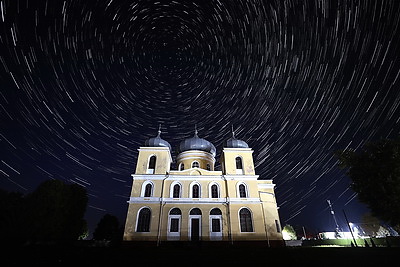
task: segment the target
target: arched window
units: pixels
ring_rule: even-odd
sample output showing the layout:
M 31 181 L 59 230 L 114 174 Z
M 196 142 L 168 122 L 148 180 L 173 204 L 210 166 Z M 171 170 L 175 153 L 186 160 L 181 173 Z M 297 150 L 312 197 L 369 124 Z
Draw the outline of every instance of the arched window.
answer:
M 184 163 L 181 163 L 180 166 L 180 171 L 184 170 Z
M 179 184 L 175 184 L 173 187 L 173 198 L 179 198 L 180 196 L 180 186 Z
M 152 185 L 151 183 L 147 183 L 145 187 L 144 196 L 145 197 L 151 197 L 152 195 Z
M 193 161 L 192 164 L 192 168 L 199 168 L 199 162 L 195 161 Z
M 239 213 L 240 221 L 240 226 L 241 232 L 253 232 L 253 229 L 252 218 L 250 210 L 246 208 L 242 208 Z
M 149 232 L 150 230 L 150 224 L 151 212 L 149 208 L 142 208 L 139 212 L 137 223 L 136 231 L 139 232 Z
M 219 197 L 219 193 L 218 186 L 215 184 L 214 183 L 211 187 L 211 198 L 217 198 Z
M 207 162 L 206 168 L 209 172 L 211 169 L 210 163 L 209 165 Z
M 190 212 L 189 216 L 190 215 L 202 215 L 202 213 L 200 209 L 198 208 L 193 208 Z
M 222 215 L 222 213 L 220 209 L 218 208 L 214 208 L 210 211 L 210 215 Z
M 222 214 L 221 210 L 217 208 L 213 208 L 210 212 L 210 239 L 213 240 L 222 240 Z
M 198 184 L 194 184 L 192 187 L 192 198 L 199 198 L 200 196 L 200 188 Z
M 169 214 L 172 215 L 181 215 L 181 210 L 178 208 L 175 208 L 171 209 L 171 210 Z
M 177 237 L 179 236 L 180 228 L 181 210 L 178 208 L 174 208 L 170 210 L 169 215 L 169 233 L 172 233 L 168 236 L 173 238 L 168 238 L 171 240 L 176 238 L 173 237 Z
M 246 186 L 244 184 L 240 184 L 238 187 L 239 193 L 239 197 L 241 198 L 245 198 L 247 197 Z
M 236 160 L 236 169 L 243 169 L 242 162 L 242 161 L 241 157 L 237 156 L 239 157 L 236 157 L 235 162 Z
M 236 164 L 236 174 L 243 174 L 243 169 L 242 158 L 238 156 L 238 157 L 235 158 Z
M 154 155 L 150 157 L 147 171 L 147 174 L 154 174 L 155 170 L 156 162 L 156 156 Z

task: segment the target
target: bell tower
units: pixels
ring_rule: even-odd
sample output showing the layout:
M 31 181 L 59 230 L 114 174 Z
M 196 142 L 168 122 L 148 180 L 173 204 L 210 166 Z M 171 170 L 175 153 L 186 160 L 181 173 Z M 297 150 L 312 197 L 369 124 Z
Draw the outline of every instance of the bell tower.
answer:
M 221 156 L 221 160 L 222 171 L 224 175 L 255 175 L 255 171 L 253 159 L 252 155 L 253 151 L 246 142 L 236 139 L 234 132 L 232 130 L 232 137 L 225 142 L 223 150 Z
M 165 174 L 170 171 L 170 166 L 172 161 L 171 152 L 171 147 L 169 143 L 160 137 L 161 131 L 159 130 L 157 136 L 149 139 L 145 141 L 145 146 L 138 149 L 139 153 L 137 161 L 136 169 L 135 174 Z

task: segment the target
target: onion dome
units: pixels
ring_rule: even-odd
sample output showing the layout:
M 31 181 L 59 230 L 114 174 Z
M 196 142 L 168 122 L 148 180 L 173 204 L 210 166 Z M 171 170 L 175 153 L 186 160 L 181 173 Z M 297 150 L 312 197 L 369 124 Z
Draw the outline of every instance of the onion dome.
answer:
M 195 133 L 193 137 L 189 138 L 186 139 L 181 142 L 179 146 L 179 153 L 186 151 L 193 150 L 197 150 L 204 151 L 210 153 L 215 157 L 216 155 L 216 149 L 214 145 L 210 142 L 202 138 L 199 138 L 197 134 L 197 130 L 195 130 Z
M 170 151 L 172 150 L 171 147 L 171 145 L 165 140 L 160 137 L 161 132 L 160 128 L 158 131 L 158 135 L 156 137 L 148 138 L 150 139 L 146 140 L 145 145 L 147 147 L 168 147 Z
M 224 147 L 229 148 L 249 148 L 248 144 L 245 141 L 237 139 L 236 139 L 233 129 L 232 131 L 232 137 L 227 140 L 224 145 Z

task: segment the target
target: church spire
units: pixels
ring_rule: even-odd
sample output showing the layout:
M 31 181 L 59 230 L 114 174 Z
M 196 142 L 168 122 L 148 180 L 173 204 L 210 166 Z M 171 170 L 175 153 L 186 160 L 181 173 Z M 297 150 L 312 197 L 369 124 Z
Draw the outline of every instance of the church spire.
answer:
M 161 133 L 161 124 L 159 124 L 158 135 L 157 137 L 160 137 Z

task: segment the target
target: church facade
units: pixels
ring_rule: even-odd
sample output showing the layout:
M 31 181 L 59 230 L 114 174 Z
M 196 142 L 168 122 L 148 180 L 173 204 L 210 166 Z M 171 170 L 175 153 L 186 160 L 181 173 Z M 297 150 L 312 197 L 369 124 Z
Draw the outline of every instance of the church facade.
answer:
M 170 241 L 203 241 L 228 242 L 232 243 L 253 241 L 270 246 L 278 246 L 283 244 L 281 229 L 273 182 L 267 179 L 261 179 L 256 175 L 252 155 L 253 151 L 246 142 L 235 138 L 234 133 L 224 144 L 220 160 L 222 171 L 214 170 L 216 151 L 215 147 L 211 142 L 199 137 L 196 130 L 193 137 L 185 139 L 180 143 L 176 160 L 177 170 L 171 170 L 172 157 L 170 144 L 161 138 L 159 131 L 157 136 L 147 140 L 145 146 L 138 148 L 139 152 L 135 174 L 132 174 L 133 181 L 126 221 L 124 235 L 124 241 L 150 241 L 158 244 Z

